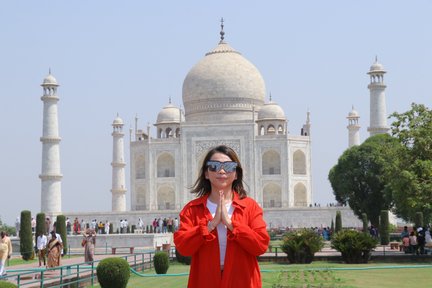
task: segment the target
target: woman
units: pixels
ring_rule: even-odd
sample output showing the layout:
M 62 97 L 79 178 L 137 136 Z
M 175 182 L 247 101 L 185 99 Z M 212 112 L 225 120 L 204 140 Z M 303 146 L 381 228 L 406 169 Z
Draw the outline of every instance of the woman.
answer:
M 194 185 L 191 192 L 199 196 L 187 204 L 180 213 L 180 228 L 174 235 L 175 248 L 183 255 L 192 257 L 188 287 L 262 287 L 261 278 L 257 257 L 266 251 L 269 243 L 269 236 L 266 230 L 266 224 L 263 219 L 263 211 L 255 201 L 247 196 L 243 184 L 243 171 L 237 155 L 231 148 L 221 145 L 210 150 L 204 159 L 199 176 Z
M 51 238 L 48 243 L 47 248 L 48 253 L 47 256 L 47 266 L 48 268 L 60 266 L 61 258 L 61 254 L 63 247 L 62 242 L 60 242 L 56 235 L 55 231 L 51 231 Z
M 90 262 L 94 261 L 94 253 L 96 241 L 96 234 L 94 230 L 92 229 L 87 229 L 83 234 L 84 238 L 82 242 L 82 245 L 85 249 L 84 253 L 85 261 L 86 262 Z

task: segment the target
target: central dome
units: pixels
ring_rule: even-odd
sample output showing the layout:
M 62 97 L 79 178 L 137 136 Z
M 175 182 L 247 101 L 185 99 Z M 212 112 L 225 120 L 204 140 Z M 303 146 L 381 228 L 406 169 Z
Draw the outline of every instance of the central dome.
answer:
M 253 106 L 257 112 L 264 103 L 265 91 L 265 83 L 260 73 L 256 67 L 239 53 L 226 43 L 221 41 L 215 49 L 205 55 L 188 73 L 183 83 L 183 99 L 186 121 L 198 122 L 249 121 L 253 119 Z

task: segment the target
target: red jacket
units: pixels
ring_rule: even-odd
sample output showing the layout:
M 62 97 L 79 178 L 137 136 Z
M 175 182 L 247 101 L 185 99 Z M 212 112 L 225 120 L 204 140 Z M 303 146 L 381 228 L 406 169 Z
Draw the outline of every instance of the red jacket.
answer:
M 208 195 L 193 200 L 184 207 L 180 214 L 180 228 L 174 235 L 174 242 L 181 255 L 192 256 L 188 288 L 202 287 L 217 288 L 223 287 L 230 288 L 262 287 L 261 278 L 257 257 L 266 251 L 270 240 L 266 228 L 266 224 L 263 219 L 263 211 L 253 199 L 248 197 L 239 200 L 238 193 L 234 193 L 233 205 L 235 209 L 231 218 L 233 230 L 227 230 L 227 244 L 223 274 L 221 278 L 218 236 L 216 228 L 209 234 L 207 227 L 208 222 L 213 218 L 206 206 Z

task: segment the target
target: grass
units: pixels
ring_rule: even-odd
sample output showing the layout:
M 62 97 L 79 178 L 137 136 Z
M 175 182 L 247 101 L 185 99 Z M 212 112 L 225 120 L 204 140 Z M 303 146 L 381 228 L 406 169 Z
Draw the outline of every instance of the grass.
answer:
M 262 274 L 262 278 L 263 288 L 325 287 L 346 288 L 359 288 L 363 287 L 374 288 L 384 288 L 397 286 L 398 288 L 413 287 L 429 287 L 432 268 L 405 268 L 410 265 L 412 264 L 384 263 L 356 264 L 343 264 L 317 261 L 310 264 L 300 265 L 294 265 L 267 263 L 260 263 Z M 188 275 L 182 276 L 169 276 L 141 277 L 132 274 L 127 287 L 159 287 L 164 288 L 187 287 Z M 168 272 L 170 274 L 188 273 L 189 266 L 175 263 L 171 263 Z M 357 268 L 365 269 L 372 267 L 382 267 L 395 266 L 395 268 L 387 269 L 347 270 L 323 270 L 322 268 L 350 269 Z M 142 274 L 150 276 L 155 273 L 154 270 L 148 270 Z

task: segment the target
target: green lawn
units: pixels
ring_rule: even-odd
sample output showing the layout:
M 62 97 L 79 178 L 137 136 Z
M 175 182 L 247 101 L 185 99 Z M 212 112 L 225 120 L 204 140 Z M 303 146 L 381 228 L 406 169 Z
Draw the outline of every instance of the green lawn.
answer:
M 311 264 L 303 265 L 293 265 L 266 263 L 260 263 L 262 274 L 263 287 L 272 288 L 299 287 L 360 287 L 377 288 L 396 287 L 400 288 L 407 287 L 430 287 L 430 276 L 432 272 L 432 265 L 426 269 L 419 266 L 415 268 L 408 268 L 408 266 L 413 266 L 416 264 L 378 263 L 351 265 L 316 261 Z M 183 287 L 187 286 L 188 275 L 184 275 L 168 276 L 175 274 L 188 273 L 189 266 L 178 264 L 171 264 L 167 276 L 157 276 L 153 277 L 155 271 L 145 271 L 143 275 L 147 275 L 146 277 L 142 277 L 132 274 L 127 287 L 164 287 L 168 288 Z M 393 268 L 388 269 L 367 269 L 369 268 L 383 268 L 393 266 Z M 326 268 L 348 269 L 350 270 L 331 270 Z M 351 270 L 354 268 L 366 269 L 368 270 Z

